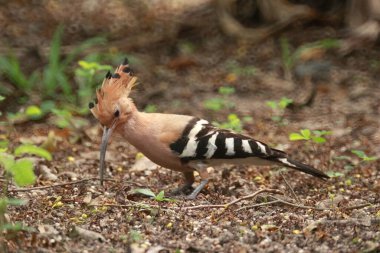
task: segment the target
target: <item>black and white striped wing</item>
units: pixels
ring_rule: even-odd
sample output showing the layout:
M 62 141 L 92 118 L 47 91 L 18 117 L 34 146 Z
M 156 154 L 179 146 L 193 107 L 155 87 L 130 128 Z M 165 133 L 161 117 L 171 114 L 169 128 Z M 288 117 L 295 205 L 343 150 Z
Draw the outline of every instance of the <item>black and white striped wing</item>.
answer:
M 266 159 L 279 155 L 265 144 L 249 137 L 226 130 L 219 129 L 212 125 L 206 120 L 196 118 L 189 122 L 181 137 L 175 142 L 170 145 L 170 147 L 179 157 L 184 162 L 195 160 L 222 159 L 235 159 L 252 157 L 256 157 Z M 285 153 L 278 151 L 284 157 L 285 157 Z
M 222 159 L 224 160 L 231 159 L 243 159 L 249 163 L 261 165 L 267 165 L 271 163 L 275 163 L 307 173 L 320 178 L 329 178 L 326 174 L 306 164 L 290 159 L 285 152 L 271 148 L 265 144 L 250 137 L 232 132 L 228 130 L 219 129 L 212 125 L 207 121 L 202 119 L 194 118 L 187 125 L 180 138 L 170 145 L 171 150 L 185 163 L 196 160 L 204 161 Z

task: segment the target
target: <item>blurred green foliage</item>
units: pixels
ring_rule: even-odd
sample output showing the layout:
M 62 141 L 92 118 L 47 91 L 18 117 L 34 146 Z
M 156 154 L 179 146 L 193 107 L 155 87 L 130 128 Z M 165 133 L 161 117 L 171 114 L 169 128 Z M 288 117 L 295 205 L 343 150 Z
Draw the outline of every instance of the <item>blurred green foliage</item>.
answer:
M 312 131 L 308 129 L 303 129 L 298 133 L 290 133 L 289 136 L 289 140 L 294 141 L 304 140 L 305 141 L 311 141 L 315 143 L 321 144 L 326 142 L 326 138 L 323 136 L 330 135 L 333 133 L 330 131 L 320 130 L 316 130 Z
M 216 97 L 205 100 L 203 104 L 204 108 L 214 111 L 219 111 L 223 109 L 229 109 L 235 107 L 235 105 L 233 102 L 229 101 L 229 96 L 235 93 L 235 89 L 234 87 L 226 86 L 221 86 L 223 87 L 219 87 L 218 92 L 221 95 L 218 97 Z

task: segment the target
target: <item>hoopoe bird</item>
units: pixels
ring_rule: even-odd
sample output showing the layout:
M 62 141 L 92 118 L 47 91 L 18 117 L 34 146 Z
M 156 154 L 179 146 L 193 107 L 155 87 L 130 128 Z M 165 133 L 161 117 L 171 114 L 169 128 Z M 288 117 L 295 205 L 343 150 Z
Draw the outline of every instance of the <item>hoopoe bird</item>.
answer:
M 178 190 L 181 191 L 191 189 L 194 182 L 194 171 L 198 172 L 201 178 L 200 184 L 186 197 L 193 200 L 209 181 L 208 167 L 224 163 L 240 164 L 269 165 L 276 164 L 295 169 L 322 179 L 329 178 L 325 173 L 310 166 L 292 159 L 285 152 L 272 148 L 267 145 L 248 136 L 215 127 L 206 120 L 191 116 L 172 114 L 153 113 L 139 112 L 129 95 L 137 80 L 128 64 L 128 60 L 127 59 L 117 68 L 114 74 L 108 72 L 101 87 L 96 92 L 96 101 L 88 103 L 90 110 L 103 127 L 103 135 L 100 150 L 100 180 L 102 185 L 105 165 L 105 156 L 108 141 L 113 132 L 118 132 L 127 141 L 134 146 L 148 158 L 155 163 L 163 167 L 184 173 L 185 185 Z

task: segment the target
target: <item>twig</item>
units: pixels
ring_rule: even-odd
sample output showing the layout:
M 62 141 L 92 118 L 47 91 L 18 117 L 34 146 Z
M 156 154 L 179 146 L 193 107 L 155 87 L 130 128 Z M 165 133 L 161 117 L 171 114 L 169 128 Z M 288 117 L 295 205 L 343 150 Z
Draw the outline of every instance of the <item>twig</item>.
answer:
M 89 181 L 96 181 L 100 180 L 99 178 L 95 177 L 93 178 L 91 178 L 83 179 L 75 181 L 62 183 L 50 185 L 44 186 L 32 187 L 28 188 L 10 189 L 7 191 L 12 192 L 21 192 L 37 190 L 52 188 L 58 187 L 62 187 L 64 186 L 78 184 Z M 111 179 L 105 179 L 103 180 L 115 182 L 117 180 Z
M 351 206 L 346 208 L 342 208 L 346 211 L 347 211 L 351 210 L 364 208 L 371 205 L 370 203 L 366 203 L 364 204 L 357 205 L 355 206 Z
M 164 208 L 158 205 L 153 205 L 145 203 L 140 203 L 132 201 L 129 201 L 133 203 L 134 204 L 91 204 L 88 206 L 99 207 L 107 207 L 126 208 L 157 208 L 164 211 L 173 212 L 177 213 L 177 211 L 171 209 L 174 209 L 172 208 Z M 177 209 L 176 207 L 175 209 Z
M 281 194 L 284 194 L 280 191 L 275 189 L 262 189 L 260 190 L 255 192 L 249 195 L 247 195 L 232 201 L 226 204 L 205 205 L 191 206 L 182 207 L 181 209 L 184 210 L 186 210 L 201 209 L 206 208 L 224 208 L 226 209 L 235 204 L 239 202 L 244 200 L 253 198 L 257 196 L 259 194 L 265 192 Z
M 330 208 L 320 208 L 311 206 L 307 206 L 295 204 L 284 200 L 273 196 L 270 196 L 279 202 L 280 203 L 291 206 L 303 209 L 311 209 L 320 211 L 329 210 L 333 210 Z
M 240 208 L 237 209 L 236 212 L 247 209 L 249 209 L 257 207 L 270 205 L 278 203 L 280 203 L 280 201 L 279 200 L 275 200 L 273 201 L 262 203 L 260 203 L 248 206 L 244 206 Z
M 296 195 L 293 189 L 288 182 L 283 174 L 280 172 L 280 174 L 283 179 L 290 190 L 290 191 L 293 196 L 297 201 L 298 203 L 302 203 L 298 196 Z

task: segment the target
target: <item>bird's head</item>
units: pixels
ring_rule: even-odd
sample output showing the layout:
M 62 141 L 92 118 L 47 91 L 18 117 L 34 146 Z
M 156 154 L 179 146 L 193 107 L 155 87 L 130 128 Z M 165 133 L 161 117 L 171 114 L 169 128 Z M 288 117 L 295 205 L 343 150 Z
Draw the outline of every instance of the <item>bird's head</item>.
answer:
M 98 120 L 103 127 L 103 133 L 100 156 L 100 170 L 101 185 L 103 182 L 104 161 L 108 140 L 114 130 L 119 126 L 128 121 L 135 108 L 133 101 L 128 97 L 132 89 L 136 84 L 137 78 L 133 76 L 133 72 L 129 67 L 127 58 L 123 63 L 115 70 L 114 75 L 108 72 L 101 87 L 96 92 L 96 97 L 95 101 L 89 103 L 89 107 L 92 113 Z

